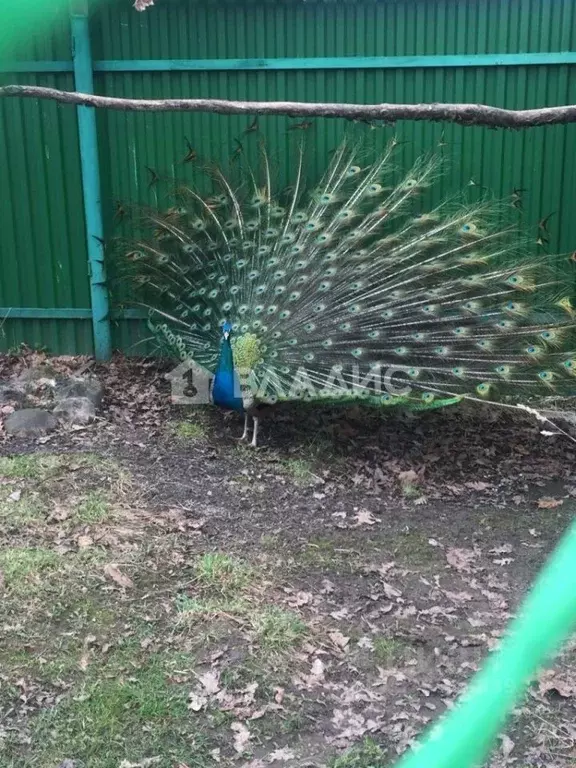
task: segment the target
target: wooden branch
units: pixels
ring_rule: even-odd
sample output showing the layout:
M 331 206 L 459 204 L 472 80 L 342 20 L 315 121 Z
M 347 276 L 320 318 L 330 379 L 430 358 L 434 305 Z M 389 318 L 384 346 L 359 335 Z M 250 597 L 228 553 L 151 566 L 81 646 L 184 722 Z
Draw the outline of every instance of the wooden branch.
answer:
M 370 104 L 287 102 L 233 101 L 217 99 L 130 99 L 109 97 L 28 85 L 8 85 L 0 88 L 0 97 L 24 97 L 54 100 L 61 103 L 119 110 L 148 111 L 177 111 L 256 115 L 284 115 L 292 117 L 338 117 L 352 120 L 379 121 L 390 123 L 401 120 L 448 122 L 470 125 L 517 129 L 548 125 L 576 123 L 576 105 L 572 105 L 525 110 L 512 110 L 480 104 L 437 103 L 423 104 Z

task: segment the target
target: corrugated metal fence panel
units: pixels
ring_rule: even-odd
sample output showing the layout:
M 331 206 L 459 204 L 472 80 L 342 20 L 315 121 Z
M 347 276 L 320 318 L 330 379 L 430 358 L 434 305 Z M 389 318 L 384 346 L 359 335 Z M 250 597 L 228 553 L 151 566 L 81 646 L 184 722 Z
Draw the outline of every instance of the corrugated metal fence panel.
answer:
M 82 204 L 77 130 L 75 110 L 46 100 L 5 99 L 0 102 L 0 185 L 1 257 L 0 306 L 10 308 L 89 308 L 85 234 Z M 67 352 L 92 350 L 89 321 L 67 320 L 50 321 L 12 320 L 8 318 L 3 325 L 0 343 L 8 347 L 23 341 L 29 344 Z M 73 89 L 72 77 L 67 74 L 43 75 L 20 74 L 3 77 L 4 81 L 27 83 L 66 89 Z
M 259 58 L 296 57 L 462 55 L 576 50 L 576 0 L 465 0 L 393 0 L 347 3 L 211 3 L 161 0 L 145 13 L 136 13 L 125 0 L 113 0 L 92 18 L 93 50 L 95 60 Z M 108 95 L 138 97 L 218 97 L 235 99 L 372 102 L 481 102 L 514 108 L 576 103 L 575 65 L 326 70 L 97 73 L 96 91 Z M 22 188 L 12 192 L 12 207 L 30 206 L 32 190 L 39 189 L 39 204 L 34 200 L 35 219 L 27 234 L 1 236 L 2 249 L 15 238 L 28 273 L 39 275 L 49 262 L 52 273 L 41 286 L 21 288 L 15 254 L 8 275 L 12 300 L 69 302 L 57 306 L 88 306 L 75 116 L 71 108 L 13 102 L 1 106 L 5 126 L 7 109 L 11 116 L 10 156 L 20 153 L 17 167 L 11 157 L 9 165 Z M 435 194 L 447 195 L 463 187 L 472 195 L 479 194 L 473 183 L 491 188 L 497 196 L 509 196 L 514 188 L 525 188 L 523 219 L 528 227 L 550 212 L 551 248 L 572 252 L 576 247 L 576 219 L 573 208 L 576 197 L 576 126 L 510 132 L 404 122 L 396 127 L 367 132 L 380 147 L 394 132 L 407 143 L 401 146 L 403 162 L 441 143 L 450 165 Z M 106 235 L 112 234 L 117 201 L 163 202 L 161 185 L 149 185 L 154 173 L 194 177 L 194 165 L 183 164 L 187 137 L 202 159 L 212 158 L 226 163 L 250 120 L 236 116 L 171 113 L 144 114 L 101 110 L 98 115 Z M 310 179 L 317 175 L 348 124 L 340 120 L 316 120 L 308 133 Z M 283 118 L 260 119 L 281 177 L 286 178 L 299 132 L 286 131 L 296 121 Z M 58 135 L 63 169 L 55 161 L 47 172 L 39 120 L 44 110 L 59 117 L 53 141 Z M 141 325 L 131 320 L 115 324 L 115 344 L 136 354 L 143 350 Z M 76 352 L 85 349 L 87 321 L 56 321 L 61 335 L 68 324 L 79 332 Z M 26 148 L 13 151 L 23 119 L 32 121 Z M 53 349 L 63 348 L 63 341 L 48 327 L 41 334 Z M 43 76 L 36 81 L 72 86 L 68 75 Z M 61 49 L 38 51 L 37 58 L 65 57 Z M 60 276 L 66 287 L 55 280 L 56 256 L 67 265 Z M 36 243 L 48 240 L 50 249 L 40 252 Z M 31 186 L 29 179 L 37 173 L 43 184 Z M 255 138 L 252 134 L 241 139 L 249 149 Z M 67 349 L 75 342 L 73 335 L 65 336 Z M 21 76 L 21 82 L 36 82 L 33 76 Z

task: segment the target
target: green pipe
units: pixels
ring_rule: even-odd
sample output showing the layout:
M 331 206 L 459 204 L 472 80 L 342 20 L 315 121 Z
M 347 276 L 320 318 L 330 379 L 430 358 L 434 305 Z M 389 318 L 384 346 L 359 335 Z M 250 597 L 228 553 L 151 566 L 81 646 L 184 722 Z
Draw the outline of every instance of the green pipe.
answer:
M 95 109 L 91 107 L 79 106 L 77 110 L 83 193 L 90 285 L 94 348 L 95 357 L 99 360 L 110 359 L 112 351 L 109 298 L 106 279 L 103 244 L 104 235 L 101 204 L 101 194 L 97 131 Z M 75 86 L 76 91 L 84 93 L 94 93 L 92 62 L 87 3 L 78 3 L 79 9 L 72 12 L 71 25 Z

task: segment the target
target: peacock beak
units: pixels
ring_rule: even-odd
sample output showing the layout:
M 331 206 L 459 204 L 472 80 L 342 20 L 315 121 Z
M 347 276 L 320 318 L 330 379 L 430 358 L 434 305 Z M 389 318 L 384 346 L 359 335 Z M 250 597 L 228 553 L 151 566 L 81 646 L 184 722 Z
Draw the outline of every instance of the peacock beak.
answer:
M 225 340 L 228 340 L 230 335 L 230 332 L 228 331 L 224 331 L 223 334 Z

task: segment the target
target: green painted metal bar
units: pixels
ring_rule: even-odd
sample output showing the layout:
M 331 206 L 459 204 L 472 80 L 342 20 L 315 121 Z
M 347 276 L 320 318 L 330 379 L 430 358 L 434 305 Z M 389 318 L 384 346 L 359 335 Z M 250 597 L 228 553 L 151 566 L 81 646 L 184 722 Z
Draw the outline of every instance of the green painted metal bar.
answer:
M 276 70 L 389 69 L 483 67 L 565 65 L 576 64 L 576 51 L 563 52 L 502 54 L 396 56 L 358 56 L 295 58 L 215 59 L 168 59 L 112 60 L 94 61 L 93 72 L 220 71 Z M 0 73 L 32 73 L 73 71 L 73 62 L 63 61 L 0 61 Z
M 77 110 L 87 244 L 95 358 L 101 360 L 110 359 L 112 352 L 112 344 L 109 309 L 109 297 L 106 282 L 103 245 L 104 230 L 102 216 L 100 176 L 95 108 L 80 106 Z M 75 90 L 85 93 L 93 93 L 93 75 L 87 2 L 82 2 L 71 14 L 72 51 L 74 66 Z
M 84 319 L 88 320 L 92 319 L 92 310 L 88 308 L 42 308 L 0 307 L 0 318 L 9 319 Z M 113 319 L 134 320 L 139 320 L 146 319 L 147 315 L 146 311 L 135 309 L 126 309 L 122 310 L 112 310 L 110 315 Z

